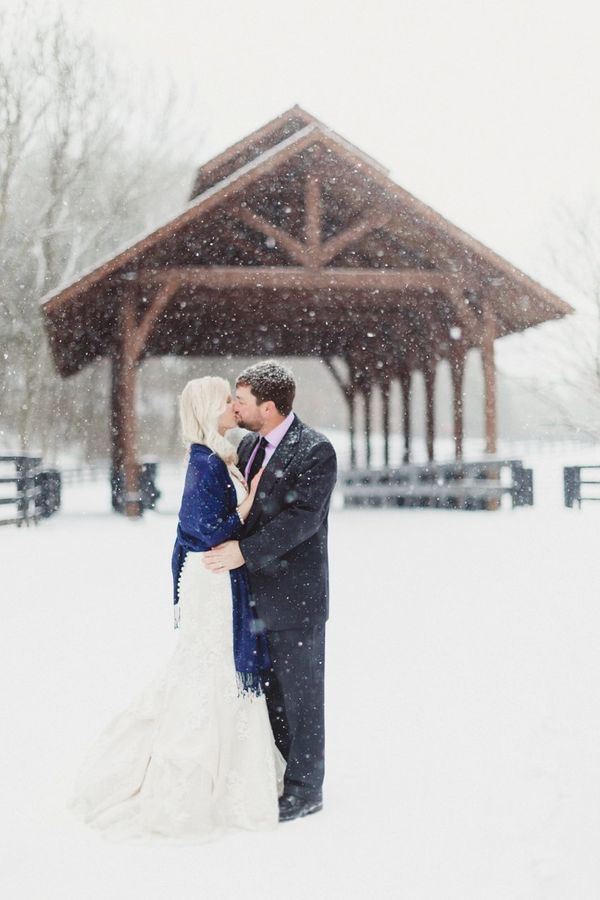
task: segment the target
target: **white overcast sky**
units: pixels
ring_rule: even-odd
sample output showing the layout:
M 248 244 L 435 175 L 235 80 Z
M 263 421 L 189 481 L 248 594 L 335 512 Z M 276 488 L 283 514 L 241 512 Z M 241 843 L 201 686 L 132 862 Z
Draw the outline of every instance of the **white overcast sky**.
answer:
M 159 76 L 163 72 L 187 90 L 191 84 L 199 97 L 201 143 L 197 154 L 199 164 L 297 102 L 388 168 L 397 182 L 521 267 L 553 286 L 544 245 L 556 238 L 555 210 L 564 204 L 577 209 L 591 196 L 600 197 L 600 14 L 597 0 L 358 0 L 263 0 L 63 0 L 63 8 L 131 63 L 133 73 L 150 65 Z

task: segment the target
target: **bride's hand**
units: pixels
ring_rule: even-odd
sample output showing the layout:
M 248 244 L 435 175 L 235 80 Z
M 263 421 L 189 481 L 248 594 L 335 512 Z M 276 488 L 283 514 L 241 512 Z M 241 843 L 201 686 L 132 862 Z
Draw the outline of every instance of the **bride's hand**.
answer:
M 250 486 L 249 493 L 253 496 L 255 496 L 260 480 L 264 471 L 264 467 L 262 467 L 255 475 L 252 480 Z

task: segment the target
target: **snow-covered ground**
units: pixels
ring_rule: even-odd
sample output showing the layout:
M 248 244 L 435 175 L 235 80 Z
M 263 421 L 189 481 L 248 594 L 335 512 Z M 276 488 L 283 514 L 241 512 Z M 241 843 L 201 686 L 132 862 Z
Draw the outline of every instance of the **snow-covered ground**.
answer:
M 182 847 L 112 845 L 71 819 L 65 805 L 74 769 L 97 732 L 151 676 L 174 646 L 169 562 L 179 487 L 178 476 L 164 483 L 163 510 L 132 524 L 108 513 L 106 486 L 95 484 L 66 488 L 64 511 L 35 529 L 0 529 L 2 624 L 0 635 L 2 729 L 0 893 L 4 898 L 79 898 L 83 900 L 237 898 L 402 898 L 416 900 L 596 900 L 600 895 L 600 574 L 598 566 L 599 503 L 574 512 L 561 508 L 560 458 L 536 459 L 536 508 L 492 513 L 417 511 L 333 511 L 331 517 L 332 611 L 328 637 L 327 774 L 324 812 L 265 834 L 234 833 L 210 844 Z

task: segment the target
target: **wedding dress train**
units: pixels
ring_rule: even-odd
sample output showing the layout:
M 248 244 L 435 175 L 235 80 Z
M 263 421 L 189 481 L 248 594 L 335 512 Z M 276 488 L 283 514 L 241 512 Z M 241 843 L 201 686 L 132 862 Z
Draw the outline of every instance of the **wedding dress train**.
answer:
M 187 553 L 179 584 L 181 618 L 177 647 L 168 665 L 127 709 L 120 713 L 104 730 L 88 754 L 75 785 L 71 807 L 90 825 L 112 839 L 144 840 L 155 835 L 174 840 L 204 839 L 225 828 L 265 829 L 274 827 L 278 820 L 278 796 L 282 790 L 285 763 L 274 742 L 264 696 L 239 692 L 233 656 L 231 583 L 229 573 L 214 575 L 203 566 L 202 553 Z M 238 492 L 244 489 L 235 481 Z

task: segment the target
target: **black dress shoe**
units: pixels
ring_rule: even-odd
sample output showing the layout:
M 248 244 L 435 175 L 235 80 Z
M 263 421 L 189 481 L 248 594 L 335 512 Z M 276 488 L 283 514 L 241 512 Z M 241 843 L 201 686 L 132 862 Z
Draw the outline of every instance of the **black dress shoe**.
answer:
M 294 795 L 284 794 L 279 800 L 279 822 L 288 821 L 315 813 L 322 810 L 323 804 L 321 799 L 311 800 L 298 797 Z

